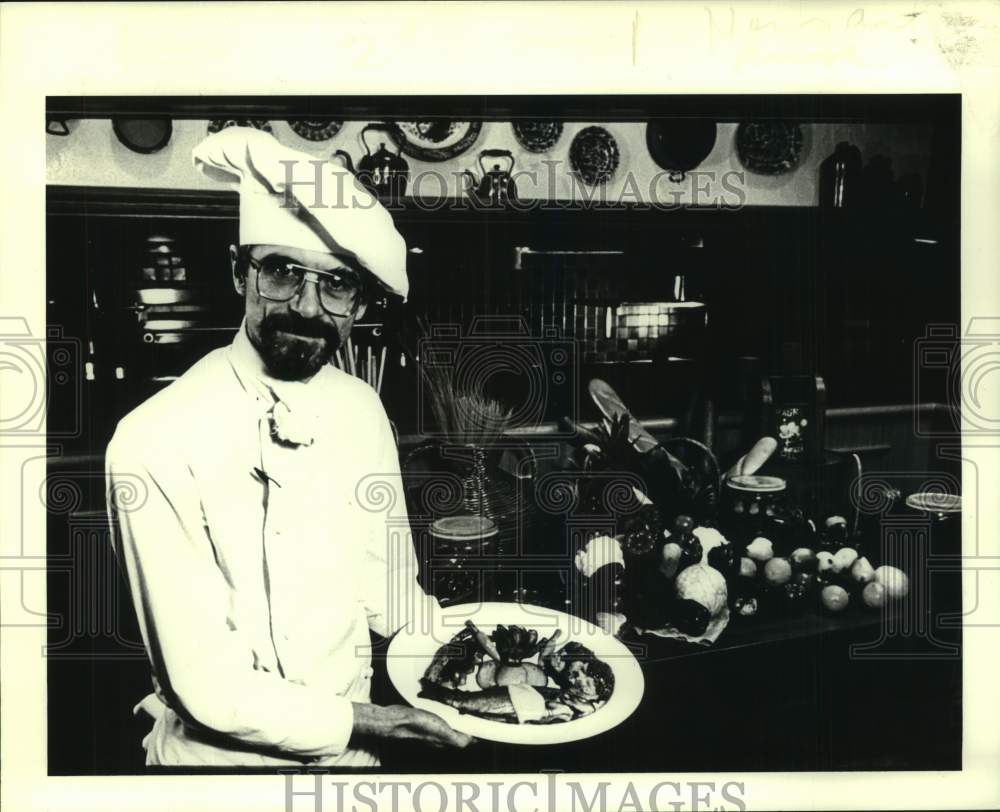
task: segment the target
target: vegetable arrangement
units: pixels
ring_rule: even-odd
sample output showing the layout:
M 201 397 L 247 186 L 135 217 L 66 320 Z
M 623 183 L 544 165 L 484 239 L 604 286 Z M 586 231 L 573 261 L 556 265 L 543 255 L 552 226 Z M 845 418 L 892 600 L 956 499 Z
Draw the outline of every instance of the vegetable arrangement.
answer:
M 850 535 L 845 518 L 831 515 L 821 531 L 792 500 L 784 498 L 785 482 L 779 477 L 755 476 L 778 446 L 774 438 L 764 436 L 722 477 L 712 452 L 695 442 L 679 438 L 661 444 L 630 416 L 617 394 L 606 383 L 595 378 L 588 389 L 604 418 L 593 430 L 564 419 L 563 424 L 576 435 L 569 467 L 577 469 L 577 493 L 583 512 L 612 516 L 615 532 L 589 539 L 576 564 L 590 583 L 601 580 L 597 591 L 615 593 L 611 608 L 595 612 L 595 622 L 619 630 L 629 628 L 696 642 L 715 642 L 731 615 L 741 619 L 761 614 L 813 610 L 838 613 L 855 604 L 877 609 L 908 592 L 907 575 L 892 567 L 875 567 L 861 548 L 857 529 Z M 719 511 L 720 490 L 737 493 L 727 511 Z M 614 501 L 607 494 L 614 474 L 618 474 Z M 679 451 L 688 447 L 699 450 L 690 457 Z M 607 554 L 611 545 L 620 550 L 620 556 Z M 601 555 L 587 552 L 592 545 Z
M 482 663 L 476 675 L 476 681 L 480 688 L 525 684 L 536 686 L 543 686 L 547 684 L 547 679 L 542 668 L 538 664 L 525 661 L 537 654 L 548 641 L 539 641 L 537 630 L 528 630 L 516 625 L 508 627 L 499 625 L 490 639 L 478 632 L 484 651 L 493 658 Z
M 760 517 L 760 534 L 726 539 L 714 525 L 714 516 L 702 514 L 699 526 L 692 515 L 678 514 L 667 524 L 663 518 L 671 509 L 663 501 L 667 490 L 659 490 L 660 502 L 635 494 L 638 504 L 619 518 L 617 540 L 622 552 L 623 570 L 617 578 L 619 589 L 617 605 L 624 626 L 697 641 L 714 642 L 731 615 L 737 619 L 808 611 L 839 613 L 856 604 L 875 610 L 908 593 L 908 577 L 895 567 L 875 567 L 861 548 L 859 537 L 849 537 L 845 518 L 832 515 L 820 531 L 795 507 L 781 506 Z M 600 438 L 613 449 L 600 459 L 626 461 L 629 455 L 619 447 L 625 435 L 624 420 Z M 673 498 L 680 501 L 682 479 L 677 478 Z
M 672 629 L 689 638 L 701 638 L 714 622 L 725 625 L 729 591 L 727 579 L 739 573 L 734 567 L 738 559 L 733 546 L 714 528 L 695 525 L 691 516 L 681 515 L 674 519 L 671 530 L 658 530 L 656 542 L 648 551 L 636 554 L 626 541 L 622 542 L 625 565 L 622 580 L 621 607 L 630 624 L 641 629 Z
M 909 590 L 909 580 L 905 573 L 893 566 L 885 565 L 875 568 L 864 553 L 858 538 L 849 538 L 845 518 L 832 515 L 826 521 L 823 530 L 798 539 L 801 544 L 785 554 L 764 536 L 755 537 L 746 547 L 740 565 L 740 576 L 735 586 L 734 614 L 739 617 L 752 617 L 761 613 L 785 613 L 813 608 L 834 614 L 842 612 L 850 606 L 861 605 L 869 609 L 880 609 L 891 601 L 905 597 Z
M 642 483 L 642 490 L 635 495 L 640 514 L 625 521 L 628 526 L 620 528 L 628 535 L 627 543 L 648 547 L 650 528 L 662 529 L 660 513 L 667 508 L 672 512 L 662 518 L 671 518 L 679 513 L 702 515 L 713 510 L 717 496 L 717 477 L 702 472 L 699 466 L 688 465 L 651 437 L 644 442 L 642 437 L 635 437 L 635 421 L 627 411 L 605 419 L 593 431 L 564 418 L 563 426 L 574 433 L 574 454 L 571 465 L 584 474 L 580 479 L 580 497 L 590 507 L 598 507 L 606 496 L 603 492 L 608 480 L 600 476 L 591 478 L 586 474 L 631 473 Z M 698 453 L 711 456 L 707 449 L 697 448 Z M 622 511 L 629 516 L 636 511 Z M 711 468 L 715 460 L 705 466 Z

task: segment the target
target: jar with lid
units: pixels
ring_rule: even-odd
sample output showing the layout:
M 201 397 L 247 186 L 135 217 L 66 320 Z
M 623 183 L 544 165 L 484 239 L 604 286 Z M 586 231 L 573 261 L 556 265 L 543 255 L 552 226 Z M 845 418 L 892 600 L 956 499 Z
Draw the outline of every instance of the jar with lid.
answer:
M 774 476 L 750 475 L 740 475 L 731 477 L 725 481 L 720 517 L 720 524 L 729 539 L 740 546 L 748 544 L 757 536 L 763 536 L 772 541 L 777 554 L 786 554 L 797 545 L 799 532 L 803 529 L 805 524 L 802 514 L 787 494 L 787 484 L 784 479 Z

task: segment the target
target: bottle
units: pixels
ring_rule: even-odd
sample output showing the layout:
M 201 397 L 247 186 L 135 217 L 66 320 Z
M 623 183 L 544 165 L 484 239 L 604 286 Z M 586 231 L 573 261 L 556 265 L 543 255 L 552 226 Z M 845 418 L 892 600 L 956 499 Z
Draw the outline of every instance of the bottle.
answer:
M 862 157 L 859 148 L 845 141 L 838 143 L 833 153 L 820 164 L 819 206 L 831 208 L 843 208 L 857 205 L 858 201 L 860 177 L 862 170 Z

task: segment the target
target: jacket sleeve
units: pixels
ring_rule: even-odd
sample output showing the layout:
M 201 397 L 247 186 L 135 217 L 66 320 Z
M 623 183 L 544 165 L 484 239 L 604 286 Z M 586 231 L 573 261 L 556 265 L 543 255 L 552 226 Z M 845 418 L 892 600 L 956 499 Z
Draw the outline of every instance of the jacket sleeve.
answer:
M 209 528 L 205 526 L 197 484 L 188 466 L 168 449 L 157 448 L 156 453 L 123 436 L 120 428 L 108 449 L 106 459 L 108 510 L 116 553 L 126 573 L 143 638 L 163 698 L 184 720 L 240 743 L 304 757 L 335 755 L 346 750 L 353 726 L 353 706 L 347 698 L 284 680 L 279 675 L 254 668 L 252 650 L 242 633 L 228 622 L 230 594 L 225 575 L 216 561 Z
M 409 521 L 396 444 L 389 422 L 379 401 L 378 404 L 378 427 L 372 469 L 365 474 L 359 497 L 368 513 L 368 527 L 365 582 L 365 603 L 370 629 L 387 638 L 414 619 L 429 624 L 439 607 L 435 599 L 424 592 L 418 581 L 419 568 L 414 546 L 414 538 Z M 420 627 L 430 629 L 430 625 Z

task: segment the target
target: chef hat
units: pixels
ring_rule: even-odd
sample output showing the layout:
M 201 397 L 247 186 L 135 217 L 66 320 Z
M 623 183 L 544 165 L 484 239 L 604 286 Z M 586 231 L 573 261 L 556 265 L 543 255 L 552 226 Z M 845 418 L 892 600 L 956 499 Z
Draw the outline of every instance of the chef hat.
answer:
M 345 255 L 352 258 L 369 271 L 388 289 L 406 299 L 408 292 L 405 241 L 395 228 L 391 215 L 371 194 L 358 184 L 352 173 L 339 165 L 284 146 L 271 135 L 255 128 L 228 127 L 204 139 L 192 152 L 195 166 L 210 178 L 233 184 L 240 192 L 240 243 L 282 245 Z

